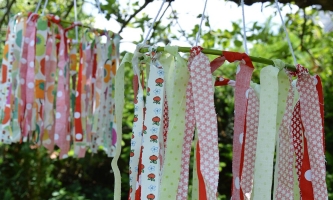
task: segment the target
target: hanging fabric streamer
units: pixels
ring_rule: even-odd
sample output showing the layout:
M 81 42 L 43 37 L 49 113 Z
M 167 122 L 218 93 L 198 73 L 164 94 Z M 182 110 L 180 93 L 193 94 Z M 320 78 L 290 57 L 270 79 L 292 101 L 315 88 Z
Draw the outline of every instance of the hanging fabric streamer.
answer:
M 22 53 L 22 47 L 24 43 L 25 27 L 26 22 L 26 18 L 21 16 L 18 16 L 14 34 L 15 34 L 14 51 L 14 60 L 12 70 L 12 82 L 13 80 L 12 89 L 13 100 L 12 105 L 12 116 L 11 120 L 12 126 L 12 142 L 17 142 L 21 140 L 21 129 L 19 121 L 19 109 L 20 101 L 21 93 L 20 95 L 21 87 L 20 70 L 19 68 L 20 64 L 20 60 Z
M 181 172 L 180 176 L 181 178 L 178 185 L 177 196 L 177 200 L 185 199 L 187 198 L 188 190 L 189 174 L 189 170 L 190 156 L 192 143 L 193 135 L 195 128 L 195 121 L 193 116 L 194 112 L 194 103 L 192 91 L 192 79 L 189 79 L 186 90 L 186 105 L 185 126 L 185 131 L 183 139 L 182 154 Z M 190 66 L 195 55 L 191 54 L 190 55 L 187 65 L 188 69 L 190 69 Z
M 321 106 L 319 102 L 323 103 L 321 88 L 318 84 L 321 85 L 320 80 L 317 76 L 310 76 L 308 70 L 301 66 L 302 65 L 297 65 L 297 70 L 296 74 L 298 78 L 297 85 L 297 89 L 300 95 L 300 107 L 301 119 L 303 123 L 304 127 L 304 146 L 307 150 L 309 155 L 309 160 L 310 168 L 306 169 L 302 164 L 301 176 L 300 181 L 300 186 L 303 186 L 303 183 L 307 181 L 311 181 L 313 189 L 313 196 L 308 196 L 307 190 L 306 192 L 305 188 L 301 188 L 301 192 L 305 192 L 307 193 L 301 193 L 302 198 L 327 199 L 328 197 L 326 181 L 325 157 L 324 150 L 323 127 L 322 110 Z M 306 151 L 304 151 L 304 157 L 306 157 Z M 316 121 L 316 124 L 312 123 Z M 319 89 L 318 91 L 317 86 Z
M 56 77 L 57 57 L 57 53 L 56 40 L 54 32 L 54 25 L 51 25 L 50 30 L 51 28 L 51 35 L 49 35 L 46 46 L 45 65 L 45 79 L 44 110 L 43 117 L 44 131 L 43 135 L 42 140 L 43 145 L 51 152 L 53 151 L 54 147 L 54 138 L 55 124 L 54 105 L 53 107 L 55 97 L 54 95 L 56 92 L 56 86 L 55 88 L 56 83 L 55 81 Z
M 12 101 L 12 87 L 13 89 L 12 80 L 12 74 L 14 58 L 14 53 L 15 33 L 14 29 L 16 17 L 10 19 L 7 29 L 6 37 L 6 41 L 3 56 L 1 69 L 0 86 L 0 118 L 1 142 L 6 143 L 11 143 L 12 130 L 11 123 L 11 113 L 12 105 L 11 107 Z
M 241 171 L 241 180 L 240 184 L 242 191 L 244 197 L 241 196 L 241 200 L 243 198 L 247 200 L 251 200 L 253 185 L 253 178 L 255 158 L 256 146 L 259 118 L 259 99 L 256 93 L 254 88 L 259 87 L 257 84 L 251 83 L 251 88 L 247 89 L 246 95 L 248 100 L 247 105 L 246 120 L 246 124 L 244 132 L 244 138 L 240 138 L 240 142 L 244 143 L 243 154 L 243 165 Z
M 272 66 L 269 66 L 262 69 L 260 75 L 261 88 L 260 93 L 260 104 L 259 123 L 257 144 L 255 164 L 254 181 L 254 199 L 258 198 L 271 199 L 271 189 L 273 169 L 273 163 L 275 142 L 276 135 L 281 123 L 285 109 L 290 85 L 285 83 L 290 83 L 288 78 L 283 70 L 280 70 L 284 67 L 281 65 L 279 69 Z M 281 133 L 285 135 L 285 132 Z M 277 157 L 277 163 L 279 160 Z
M 289 134 L 290 121 L 292 116 L 293 106 L 294 93 L 293 88 L 291 85 L 291 75 L 287 76 L 286 72 L 283 69 L 285 64 L 278 60 L 275 60 L 275 66 L 279 67 L 280 71 L 278 76 L 279 86 L 278 91 L 279 97 L 278 95 L 279 100 L 277 118 L 278 134 L 276 158 L 275 177 L 274 187 L 276 188 L 274 195 L 276 199 L 293 199 L 293 160 L 294 156 L 293 153 L 292 138 Z
M 219 160 L 217 141 L 217 123 L 213 100 L 213 91 L 211 69 L 209 60 L 201 53 L 202 47 L 194 47 L 191 52 L 191 56 L 189 60 L 188 65 L 191 77 L 188 84 L 187 89 L 186 122 L 186 126 L 184 138 L 182 163 L 181 180 L 178 187 L 178 195 L 177 199 L 183 199 L 187 197 L 188 179 L 188 165 L 191 146 L 193 136 L 193 132 L 196 126 L 198 133 L 198 139 L 197 154 L 198 164 L 197 169 L 199 181 L 199 199 L 216 199 L 217 186 L 218 180 L 218 158 Z M 200 97 L 201 95 L 206 96 L 206 98 Z M 208 157 L 213 158 L 213 160 L 209 160 Z M 206 103 L 207 97 L 209 101 Z M 206 110 L 202 108 L 206 106 Z M 196 117 L 192 117 L 194 113 Z
M 150 69 L 147 86 L 153 91 L 158 91 L 156 95 L 151 94 L 146 96 L 146 110 L 143 124 L 147 127 L 147 133 L 143 134 L 142 141 L 142 164 L 148 169 L 141 172 L 141 199 L 146 199 L 144 198 L 153 199 L 159 196 L 160 178 L 161 164 L 160 166 L 161 158 L 159 155 L 160 145 L 159 147 L 160 141 L 163 137 L 163 109 L 165 88 L 164 75 L 164 70 L 158 60 L 160 55 L 156 53 L 156 49 L 152 47 L 150 49 L 151 62 L 150 65 Z
M 257 142 L 256 157 L 255 161 L 254 182 L 254 186 L 253 190 L 254 194 L 254 199 L 258 198 L 267 199 L 271 198 L 270 192 L 271 188 L 272 178 L 273 161 L 275 141 L 276 127 L 276 121 L 277 103 L 278 95 L 277 97 L 278 83 L 277 78 L 279 70 L 273 66 L 269 66 L 262 69 L 260 73 L 260 81 L 261 85 L 260 96 L 260 105 L 259 122 Z
M 17 15 L 10 19 L 6 38 L 4 60 L 1 69 L 0 92 L 0 128 L 3 133 L 0 138 L 5 143 L 32 141 L 36 146 L 45 146 L 52 154 L 55 143 L 60 149 L 60 158 L 67 158 L 70 147 L 72 135 L 74 140 L 81 139 L 81 147 L 74 152 L 75 156 L 83 157 L 87 146 L 90 146 L 91 141 L 95 100 L 94 94 L 97 65 L 97 54 L 94 41 L 89 49 L 85 46 L 86 61 L 83 66 L 87 68 L 82 72 L 80 90 L 82 95 L 79 102 L 82 111 L 81 122 L 81 131 L 77 132 L 80 128 L 73 122 L 79 116 L 75 113 L 77 84 L 76 75 L 76 48 L 73 44 L 71 39 L 67 39 L 68 31 L 77 26 L 81 26 L 81 23 L 74 23 L 65 29 L 60 25 L 61 21 L 59 17 L 52 15 L 43 15 L 47 4 L 46 0 L 41 17 L 36 13 L 30 13 L 26 16 Z M 119 40 L 113 34 L 109 39 L 108 57 L 106 56 L 108 67 L 104 66 L 100 74 L 103 80 L 104 67 L 109 74 L 104 78 L 108 79 L 105 98 L 106 108 L 103 114 L 103 126 L 104 130 L 101 142 L 97 145 L 102 145 L 110 158 L 115 153 L 117 136 L 114 114 L 115 110 L 114 95 L 114 84 L 115 72 L 119 62 Z M 96 39 L 101 34 L 94 31 Z
M 66 45 L 67 38 L 66 37 L 66 33 L 67 31 L 63 29 L 59 24 L 58 29 L 60 33 L 60 41 L 58 58 L 57 73 L 58 77 L 57 90 L 56 106 L 55 119 L 55 132 L 54 137 L 55 143 L 60 149 L 59 158 L 67 158 L 68 156 L 67 154 L 69 150 L 70 145 L 69 122 L 68 120 L 69 118 L 68 112 L 69 108 L 67 105 L 69 105 L 69 74 L 68 57 Z
M 35 100 L 33 108 L 32 118 L 34 119 L 32 122 L 34 126 L 32 130 L 35 130 L 35 141 L 40 145 L 43 137 L 44 130 L 43 115 L 44 112 L 45 86 L 46 79 L 45 74 L 46 50 L 46 46 L 48 39 L 48 22 L 46 17 L 40 17 L 37 21 L 36 28 L 37 28 L 35 49 L 36 47 L 35 58 L 35 78 L 34 82 L 35 88 L 35 94 L 34 98 Z
M 232 199 L 240 199 L 243 195 L 240 189 L 242 164 L 242 154 L 244 147 L 244 140 L 245 136 L 244 130 L 246 113 L 247 101 L 247 97 L 246 95 L 250 85 L 251 76 L 254 69 L 253 65 L 250 58 L 245 54 L 234 52 L 223 51 L 223 57 L 219 57 L 212 61 L 211 64 L 212 71 L 216 70 L 220 66 L 224 63 L 225 59 L 230 62 L 241 61 L 238 67 L 236 72 L 235 91 L 235 113 L 234 130 L 233 153 L 233 182 L 232 189 L 233 187 Z
M 22 118 L 21 124 L 23 131 L 23 135 L 27 140 L 29 136 L 30 137 L 34 127 L 32 125 L 34 120 L 32 120 L 32 112 L 34 101 L 34 78 L 35 74 L 34 70 L 35 64 L 35 50 L 36 28 L 35 30 L 37 17 L 39 16 L 31 14 L 29 17 L 30 20 L 27 21 L 27 27 L 25 39 L 25 44 L 22 48 L 26 49 L 21 59 L 20 75 L 23 79 L 24 83 L 22 84 L 21 91 L 23 103 L 22 106 L 21 120 Z
M 105 46 L 98 39 L 96 42 L 96 48 L 97 54 L 96 63 L 97 65 L 95 73 L 94 96 L 94 102 L 92 121 L 92 135 L 91 148 L 92 152 L 96 153 L 97 151 L 98 146 L 97 141 L 98 137 L 99 129 L 97 130 L 99 122 L 99 115 L 101 111 L 100 112 L 102 105 L 101 107 L 103 95 L 102 89 L 103 91 L 103 84 L 104 64 L 107 58 Z
M 81 147 L 81 145 L 84 149 L 83 145 L 84 133 L 84 129 L 83 118 L 85 117 L 83 112 L 85 108 L 82 104 L 86 103 L 82 100 L 84 100 L 84 87 L 85 81 L 86 57 L 87 59 L 86 54 L 87 53 L 86 49 L 88 45 L 86 41 L 85 33 L 80 44 L 79 49 L 79 67 L 76 92 L 75 107 L 74 117 L 75 127 L 74 141 L 75 141 L 74 146 L 76 154 L 77 155 L 79 155 Z
M 166 64 L 161 61 L 162 64 L 165 69 L 166 85 L 166 92 L 168 99 L 169 124 L 168 128 L 167 147 L 165 153 L 165 157 L 163 165 L 163 173 L 161 179 L 161 189 L 160 198 L 162 197 L 168 199 L 176 199 L 177 191 L 178 183 L 181 179 L 180 173 L 181 167 L 182 150 L 181 150 L 183 142 L 180 138 L 183 138 L 185 127 L 185 118 L 186 96 L 186 90 L 189 74 L 185 60 L 179 55 L 177 47 L 166 46 L 165 50 L 170 53 L 174 60 L 171 64 L 167 63 Z M 168 73 L 166 68 L 169 64 L 170 66 Z
M 114 195 L 114 199 L 116 200 L 120 200 L 121 198 L 121 177 L 119 169 L 117 165 L 118 160 L 120 156 L 121 151 L 122 133 L 122 123 L 124 104 L 124 73 L 125 67 L 129 67 L 132 59 L 131 54 L 126 54 L 123 58 L 122 62 L 119 66 L 119 68 L 117 64 L 117 69 L 115 77 L 115 107 L 116 129 L 117 133 L 116 140 L 116 144 L 117 144 L 115 152 L 114 157 L 111 163 L 115 178 Z M 119 40 L 118 36 L 115 38 L 116 42 L 116 53 L 118 60 L 119 58 Z
M 144 113 L 143 90 L 142 85 L 141 87 L 141 82 L 137 80 L 140 74 L 136 74 L 134 77 L 135 80 L 133 85 L 134 93 L 134 113 L 132 137 L 131 141 L 130 164 L 130 170 L 129 174 L 130 178 L 130 190 L 129 199 L 133 200 L 136 199 L 136 193 L 139 188 L 141 171 L 140 170 L 139 160 L 141 156 L 142 150 L 141 151 L 142 135 L 146 133 L 146 129 L 144 125 L 143 126 Z M 134 55 L 132 63 L 133 67 L 138 67 L 139 63 L 138 59 L 138 55 Z M 128 59 L 132 54 L 127 54 Z M 123 65 L 120 66 L 123 67 Z

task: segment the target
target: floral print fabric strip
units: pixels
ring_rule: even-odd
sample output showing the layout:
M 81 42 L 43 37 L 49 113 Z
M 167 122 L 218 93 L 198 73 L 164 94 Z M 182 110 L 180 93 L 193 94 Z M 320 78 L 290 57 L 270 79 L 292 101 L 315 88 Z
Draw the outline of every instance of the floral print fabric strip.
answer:
M 135 96 L 134 97 L 134 114 L 132 136 L 131 142 L 130 161 L 129 165 L 130 165 L 129 171 L 130 181 L 130 186 L 129 199 L 133 200 L 136 199 L 136 194 L 140 192 L 141 188 L 138 187 L 141 183 L 141 170 L 146 170 L 140 165 L 140 161 L 142 150 L 142 138 L 143 134 L 147 134 L 147 129 L 145 125 L 143 125 L 144 115 L 144 106 L 143 93 L 143 89 L 137 77 L 141 75 L 137 73 L 134 77 L 134 81 L 133 88 Z M 135 63 L 131 63 L 135 66 L 139 66 L 139 63 Z
M 36 27 L 37 27 L 36 40 L 35 49 L 36 47 L 35 58 L 35 69 L 34 85 L 35 95 L 34 99 L 35 99 L 32 116 L 33 121 L 32 122 L 33 130 L 35 130 L 35 141 L 40 144 L 42 140 L 44 131 L 43 115 L 44 111 L 45 87 L 46 78 L 45 75 L 46 49 L 46 45 L 48 38 L 48 23 L 46 17 L 42 17 L 37 20 Z
M 141 173 L 141 199 L 145 199 L 152 200 L 159 197 L 160 177 L 161 165 L 161 158 L 159 157 L 160 145 L 160 140 L 163 140 L 163 116 L 164 94 L 165 94 L 164 87 L 165 84 L 164 79 L 164 70 L 158 60 L 160 55 L 156 51 L 155 47 L 151 47 L 150 50 L 151 61 L 147 87 L 149 87 L 151 91 L 158 91 L 155 93 L 150 93 L 146 98 L 146 111 L 144 119 L 144 124 L 147 128 L 146 133 L 143 133 L 142 142 L 142 165 L 146 167 Z

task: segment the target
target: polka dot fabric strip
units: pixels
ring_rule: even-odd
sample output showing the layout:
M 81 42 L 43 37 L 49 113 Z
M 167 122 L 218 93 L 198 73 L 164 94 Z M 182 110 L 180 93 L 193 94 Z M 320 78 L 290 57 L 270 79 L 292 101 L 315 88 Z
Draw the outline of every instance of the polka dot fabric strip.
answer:
M 54 147 L 54 140 L 55 122 L 54 107 L 53 107 L 55 96 L 56 91 L 55 84 L 56 73 L 57 61 L 57 57 L 56 59 L 57 52 L 55 34 L 51 34 L 48 38 L 46 46 L 45 65 L 45 69 L 46 75 L 45 79 L 44 110 L 43 116 L 44 130 L 42 141 L 43 145 L 51 152 L 53 151 Z M 51 26 L 52 29 L 55 28 Z
M 239 138 L 244 136 L 244 131 L 246 112 L 246 107 L 247 103 L 246 92 L 250 86 L 250 82 L 254 68 L 250 59 L 246 54 L 239 53 L 235 52 L 231 52 L 223 51 L 223 54 L 226 60 L 230 62 L 240 61 L 239 65 L 236 72 L 235 97 L 235 116 L 234 120 L 233 151 L 232 171 L 233 175 L 232 188 L 232 199 L 236 200 L 240 199 L 241 195 L 240 185 L 241 179 L 240 181 L 241 173 L 240 175 L 241 165 L 241 159 L 242 153 L 243 143 L 241 143 Z
M 33 81 L 34 75 L 34 69 L 34 55 L 35 33 L 35 26 L 36 20 L 33 16 L 31 22 L 27 23 L 24 41 L 22 57 L 20 61 L 21 63 L 20 70 L 20 74 L 21 80 L 20 78 L 21 88 L 21 97 L 22 103 L 21 101 L 20 119 L 22 131 L 22 135 L 26 141 L 29 132 L 31 129 L 31 113 L 33 97 L 34 91 L 33 92 L 34 85 Z M 28 95 L 27 89 L 29 89 L 31 93 Z M 30 62 L 32 67 L 29 68 Z M 29 101 L 26 100 L 29 99 Z
M 166 140 L 165 153 L 162 170 L 161 181 L 160 198 L 173 200 L 177 198 L 178 182 L 183 179 L 180 175 L 182 158 L 182 150 L 183 138 L 185 127 L 185 118 L 186 96 L 186 89 L 189 76 L 186 61 L 179 55 L 177 47 L 167 46 L 166 51 L 170 53 L 170 59 L 166 57 L 165 62 L 160 61 L 165 71 L 166 83 L 166 91 L 168 99 L 168 121 L 169 119 L 168 134 Z
M 297 75 L 298 79 L 297 84 L 297 90 L 299 91 L 300 97 L 301 116 L 304 127 L 304 135 L 307 141 L 311 171 L 305 172 L 311 175 L 309 175 L 313 187 L 314 199 L 327 199 L 328 197 L 326 181 L 325 157 L 323 143 L 323 126 L 321 114 L 321 110 L 319 102 L 318 92 L 316 87 L 318 83 L 318 79 L 314 76 L 310 76 L 307 70 L 301 65 L 297 65 Z M 302 198 L 306 198 L 306 197 L 302 195 Z
M 277 125 L 276 120 L 277 116 L 278 94 L 278 77 L 279 69 L 272 66 L 267 66 L 261 70 L 260 75 L 260 98 L 259 121 L 256 152 L 254 178 L 253 195 L 253 199 L 261 199 L 266 200 L 271 199 L 271 189 L 273 177 L 273 162 L 275 147 L 275 140 L 277 129 Z
M 55 143 L 60 149 L 59 158 L 63 159 L 68 157 L 68 153 L 70 146 L 70 141 L 66 138 L 70 137 L 69 128 L 69 123 L 68 118 L 69 120 L 68 112 L 69 106 L 69 85 L 67 84 L 69 81 L 69 71 L 67 54 L 66 49 L 66 42 L 65 31 L 60 28 L 60 37 L 61 37 L 60 41 L 57 70 L 58 75 L 57 94 L 56 102 L 55 123 L 55 132 L 54 137 Z

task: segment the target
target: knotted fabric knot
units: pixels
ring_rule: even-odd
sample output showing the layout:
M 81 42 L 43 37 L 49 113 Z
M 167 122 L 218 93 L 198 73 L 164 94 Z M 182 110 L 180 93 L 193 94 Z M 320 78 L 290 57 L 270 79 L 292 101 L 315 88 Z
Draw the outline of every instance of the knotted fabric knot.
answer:
M 223 52 L 223 56 L 225 57 L 228 62 L 232 63 L 232 62 L 244 60 L 245 61 L 245 65 L 249 66 L 250 67 L 254 68 L 254 67 L 250 58 L 246 53 L 233 52 L 227 51 L 221 51 Z
M 295 72 L 293 71 L 289 71 L 289 73 L 290 75 L 299 77 L 303 75 L 304 74 L 309 74 L 309 73 L 308 69 L 307 69 L 301 65 L 299 63 L 296 67 L 296 71 Z
M 192 47 L 191 51 L 190 52 L 190 56 L 193 57 L 199 54 L 203 49 L 201 46 L 196 46 L 198 47 Z

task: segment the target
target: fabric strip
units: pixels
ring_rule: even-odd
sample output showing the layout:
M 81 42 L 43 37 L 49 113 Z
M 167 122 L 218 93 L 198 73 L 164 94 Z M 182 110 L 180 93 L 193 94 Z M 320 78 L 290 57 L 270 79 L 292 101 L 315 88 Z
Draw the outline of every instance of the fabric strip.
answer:
M 273 162 L 275 146 L 276 124 L 277 111 L 278 97 L 278 77 L 279 69 L 272 66 L 267 66 L 261 70 L 260 75 L 260 106 L 258 134 L 256 154 L 254 178 L 253 199 L 260 199 L 267 200 L 271 199 L 271 193 L 273 166 Z

